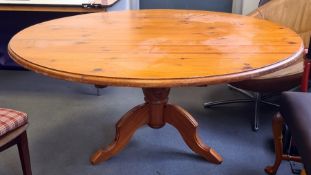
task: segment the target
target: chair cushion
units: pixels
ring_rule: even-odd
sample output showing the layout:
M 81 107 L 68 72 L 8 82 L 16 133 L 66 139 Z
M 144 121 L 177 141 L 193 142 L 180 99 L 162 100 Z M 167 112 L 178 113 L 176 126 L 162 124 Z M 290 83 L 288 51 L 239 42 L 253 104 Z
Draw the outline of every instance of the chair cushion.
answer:
M 306 168 L 307 174 L 311 174 L 311 93 L 295 92 L 284 92 L 282 95 L 280 111 L 293 135 L 293 139 L 297 146 L 299 154 L 301 155 L 304 164 Z
M 7 133 L 16 129 L 23 125 L 24 125 L 28 122 L 28 118 L 26 113 L 10 109 L 2 108 L 0 108 L 0 136 L 7 134 Z

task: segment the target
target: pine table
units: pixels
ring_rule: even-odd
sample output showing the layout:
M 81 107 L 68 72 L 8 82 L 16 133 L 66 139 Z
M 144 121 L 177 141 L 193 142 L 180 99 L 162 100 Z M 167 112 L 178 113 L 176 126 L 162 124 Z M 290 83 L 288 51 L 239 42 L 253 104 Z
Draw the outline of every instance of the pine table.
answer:
M 140 11 L 128 11 L 105 13 L 95 13 L 63 18 L 42 23 L 26 29 L 14 36 L 10 42 L 8 48 L 10 56 L 18 63 L 26 68 L 45 75 L 65 80 L 106 86 L 141 87 L 145 97 L 145 102 L 133 108 L 122 117 L 116 125 L 116 133 L 115 140 L 106 148 L 101 148 L 91 156 L 91 163 L 96 164 L 115 155 L 127 145 L 135 131 L 140 127 L 146 124 L 153 128 L 161 128 L 167 123 L 175 127 L 192 150 L 212 163 L 220 163 L 224 160 L 215 150 L 203 143 L 197 132 L 198 123 L 188 112 L 179 106 L 168 103 L 170 88 L 217 84 L 245 80 L 284 68 L 293 63 L 302 55 L 304 49 L 301 39 L 296 33 L 285 27 L 263 20 L 231 14 L 203 11 L 177 10 L 142 10 Z

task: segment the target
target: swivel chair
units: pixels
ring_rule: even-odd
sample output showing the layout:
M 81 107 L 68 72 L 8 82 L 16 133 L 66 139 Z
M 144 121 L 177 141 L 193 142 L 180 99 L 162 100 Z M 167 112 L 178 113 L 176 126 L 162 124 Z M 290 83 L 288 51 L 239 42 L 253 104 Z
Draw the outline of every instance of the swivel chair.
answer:
M 259 77 L 244 81 L 229 84 L 229 87 L 233 88 L 246 95 L 248 98 L 211 102 L 204 103 L 204 107 L 207 108 L 213 107 L 219 105 L 235 103 L 250 103 L 248 102 L 255 103 L 254 117 L 252 127 L 255 132 L 259 129 L 259 117 L 258 113 L 260 104 L 268 104 L 277 107 L 280 105 L 266 101 L 266 96 L 262 95 L 265 93 L 280 93 L 298 86 L 300 82 L 303 70 L 303 58 L 292 65 L 284 69 Z M 307 47 L 309 42 L 311 31 L 311 0 L 270 0 L 270 1 L 261 6 L 249 15 L 250 16 L 267 20 L 286 26 L 297 32 L 303 39 L 305 47 Z

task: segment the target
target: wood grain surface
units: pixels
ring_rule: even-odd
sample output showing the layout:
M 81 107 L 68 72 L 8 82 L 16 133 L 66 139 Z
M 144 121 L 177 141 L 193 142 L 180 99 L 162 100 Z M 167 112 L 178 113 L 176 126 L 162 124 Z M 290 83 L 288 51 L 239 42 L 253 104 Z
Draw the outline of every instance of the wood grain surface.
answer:
M 232 14 L 203 11 L 177 10 L 142 10 L 140 11 L 129 11 L 86 14 L 54 20 L 35 25 L 22 31 L 13 37 L 8 46 L 9 53 L 16 62 L 29 69 L 50 76 L 68 80 L 101 85 L 144 87 L 168 87 L 212 84 L 245 80 L 281 69 L 295 62 L 303 52 L 303 44 L 301 39 L 296 33 L 285 27 L 263 20 Z
M 218 164 L 222 163 L 223 159 L 215 150 L 206 144 L 202 141 L 198 134 L 198 124 L 194 118 L 185 110 L 179 106 L 170 104 L 168 104 L 170 88 L 143 88 L 144 97 L 145 103 L 137 106 L 133 108 L 129 111 L 120 119 L 116 125 L 116 133 L 114 141 L 110 145 L 105 148 L 101 148 L 92 155 L 90 160 L 93 165 L 98 164 L 109 159 L 113 156 L 122 151 L 129 142 L 136 130 L 146 124 L 148 124 L 151 128 L 158 129 L 163 127 L 166 123 L 171 125 L 176 128 L 181 135 L 184 141 L 190 149 L 207 160 L 212 163 Z

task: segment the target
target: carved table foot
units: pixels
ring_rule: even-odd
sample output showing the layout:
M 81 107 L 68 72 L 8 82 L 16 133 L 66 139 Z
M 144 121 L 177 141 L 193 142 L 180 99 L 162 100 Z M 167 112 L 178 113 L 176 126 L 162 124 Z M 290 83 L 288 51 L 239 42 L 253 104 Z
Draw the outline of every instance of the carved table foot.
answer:
M 170 88 L 144 88 L 143 90 L 145 97 L 145 104 L 136 107 L 131 110 L 124 115 L 116 125 L 116 134 L 114 142 L 105 149 L 101 149 L 96 152 L 91 158 L 91 163 L 94 164 L 104 161 L 115 155 L 125 147 L 128 143 L 134 133 L 137 129 L 143 125 L 147 124 L 153 128 L 162 128 L 167 122 L 173 126 L 179 131 L 187 145 L 195 152 L 203 157 L 207 160 L 213 163 L 219 164 L 223 161 L 220 155 L 213 149 L 208 146 L 202 142 L 197 133 L 198 124 L 195 120 L 190 114 L 180 107 L 175 105 L 167 104 Z
M 119 152 L 127 145 L 135 131 L 140 127 L 146 124 L 148 120 L 148 116 L 147 112 L 148 112 L 146 105 L 142 105 L 134 108 L 128 112 L 120 119 L 116 125 L 116 135 L 113 143 L 109 145 L 106 149 L 101 149 L 99 150 L 91 156 L 91 160 L 90 160 L 92 164 L 97 164 L 100 162 L 107 160 L 118 153 Z
M 187 145 L 195 152 L 203 157 L 210 162 L 214 163 L 219 164 L 223 161 L 222 157 L 213 149 L 208 146 L 202 142 L 202 141 L 199 137 L 197 131 L 198 124 L 194 118 L 186 111 L 182 108 L 176 105 L 172 105 L 168 104 L 165 109 L 165 121 L 175 127 L 179 132 L 182 136 Z

